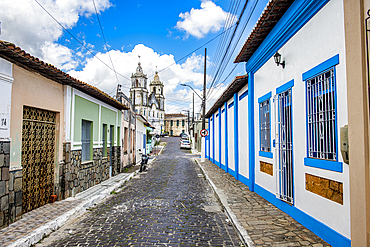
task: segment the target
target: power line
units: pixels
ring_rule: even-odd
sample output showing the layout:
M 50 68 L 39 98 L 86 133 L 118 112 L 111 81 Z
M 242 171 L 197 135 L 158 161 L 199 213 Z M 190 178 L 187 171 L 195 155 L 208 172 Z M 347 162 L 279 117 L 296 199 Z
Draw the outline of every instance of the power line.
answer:
M 228 31 L 223 35 L 219 41 L 215 54 L 216 54 L 211 62 L 217 65 L 219 61 L 221 53 L 224 49 L 225 44 L 230 32 L 230 29 L 228 29 Z M 227 19 L 225 20 L 224 29 L 228 27 L 234 20 L 236 15 L 235 14 L 240 4 L 240 0 L 239 1 L 236 5 L 235 2 L 235 0 L 230 2 L 230 6 L 229 6 Z M 212 68 L 210 71 L 210 75 L 214 75 L 213 74 L 216 67 L 212 67 Z
M 239 25 L 241 19 L 244 13 L 246 7 L 249 1 L 247 0 L 245 3 L 238 21 L 237 22 L 233 32 L 230 40 L 223 56 L 219 67 L 218 68 L 211 84 L 211 86 L 210 87 L 211 89 L 215 82 L 218 77 L 218 75 L 220 72 L 223 65 L 223 63 L 227 54 L 229 53 L 229 48 L 231 44 L 236 33 L 236 31 Z M 222 75 L 222 72 L 221 73 Z
M 115 73 L 115 76 L 117 80 L 118 85 L 119 83 L 119 79 L 118 81 L 117 73 L 114 66 L 111 56 L 108 50 L 108 46 L 103 30 L 100 20 L 96 7 L 95 2 L 96 1 L 92 0 L 95 10 L 98 21 L 101 31 L 105 44 L 106 49 L 110 59 L 113 69 Z
M 221 70 L 220 76 L 217 79 L 217 83 L 215 77 L 213 81 L 212 80 L 213 85 L 209 88 L 211 89 L 208 93 L 209 96 L 211 94 L 213 90 L 212 86 L 216 86 L 219 82 L 221 76 L 226 68 L 226 67 L 232 56 L 247 26 L 256 7 L 258 1 L 255 1 L 254 5 L 250 7 L 250 12 L 247 19 L 245 24 L 241 32 L 239 32 L 239 35 L 236 42 L 234 42 L 234 44 L 232 48 L 231 49 L 230 48 L 231 52 L 226 51 L 225 55 L 228 53 L 226 60 L 227 63 L 223 64 Z M 246 3 L 243 8 L 243 12 L 241 13 L 244 13 L 246 5 Z M 229 74 L 227 77 L 228 77 L 231 75 Z M 240 20 L 242 16 L 243 15 L 241 15 Z M 235 68 L 234 66 L 233 71 Z
M 97 54 L 96 54 L 87 47 L 79 40 L 70 32 L 52 15 L 36 0 L 35 1 L 50 17 L 56 22 L 72 37 L 82 46 L 91 54 L 95 57 L 102 63 L 107 67 L 112 70 L 119 75 L 126 79 L 132 81 L 129 78 L 117 72 L 108 65 L 97 56 Z
M 211 42 L 217 38 L 230 29 L 234 26 L 235 26 L 235 24 L 231 26 L 228 29 L 217 35 L 213 38 L 197 48 L 191 52 L 177 60 L 175 62 L 168 66 L 158 71 L 158 73 L 163 71 L 167 69 L 180 61 L 187 57 L 191 55 L 195 52 L 197 51 Z M 152 76 L 155 74 L 151 75 Z

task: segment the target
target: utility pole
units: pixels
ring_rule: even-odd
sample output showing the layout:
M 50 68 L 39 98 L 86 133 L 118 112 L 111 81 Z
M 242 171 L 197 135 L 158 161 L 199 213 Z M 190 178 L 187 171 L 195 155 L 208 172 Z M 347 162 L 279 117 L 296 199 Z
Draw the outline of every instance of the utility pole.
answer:
M 203 104 L 202 123 L 202 129 L 205 129 L 205 118 L 206 102 L 206 58 L 207 50 L 205 47 L 204 67 L 204 80 L 203 95 L 203 99 L 202 106 Z
M 193 130 L 193 138 L 194 136 L 194 126 L 195 128 L 194 123 L 194 91 L 193 93 L 193 114 L 192 118 Z
M 206 59 L 207 49 L 205 48 L 204 66 L 204 81 L 202 106 L 203 107 L 202 120 L 202 129 L 205 129 L 205 119 L 206 101 Z M 201 139 L 201 162 L 205 162 L 205 137 L 202 136 Z

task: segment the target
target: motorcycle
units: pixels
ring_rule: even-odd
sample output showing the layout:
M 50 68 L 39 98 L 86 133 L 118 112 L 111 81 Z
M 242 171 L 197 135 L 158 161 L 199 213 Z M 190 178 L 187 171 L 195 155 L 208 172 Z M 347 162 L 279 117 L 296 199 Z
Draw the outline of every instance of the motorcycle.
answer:
M 139 172 L 142 172 L 146 170 L 147 169 L 149 157 L 145 154 L 142 153 L 140 149 L 139 148 L 139 152 L 141 155 L 141 161 L 140 168 Z

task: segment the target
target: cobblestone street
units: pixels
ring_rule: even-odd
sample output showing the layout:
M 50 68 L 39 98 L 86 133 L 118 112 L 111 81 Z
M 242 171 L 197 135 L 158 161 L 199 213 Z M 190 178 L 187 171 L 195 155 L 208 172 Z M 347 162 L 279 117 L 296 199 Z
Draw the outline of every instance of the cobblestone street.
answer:
M 194 161 L 194 156 L 187 150 L 179 150 L 179 138 L 164 138 L 168 142 L 163 153 L 150 166 L 148 171 L 140 174 L 129 181 L 114 195 L 92 209 L 82 217 L 71 222 L 46 238 L 38 246 L 240 246 L 240 241 L 233 227 L 225 215 L 199 167 Z

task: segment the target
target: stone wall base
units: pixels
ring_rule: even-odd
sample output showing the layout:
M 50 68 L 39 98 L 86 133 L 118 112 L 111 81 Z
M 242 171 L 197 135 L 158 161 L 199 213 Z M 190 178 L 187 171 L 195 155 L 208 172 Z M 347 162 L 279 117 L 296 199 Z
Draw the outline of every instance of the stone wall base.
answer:
M 0 228 L 6 227 L 6 226 L 15 221 L 21 216 L 22 212 L 22 170 L 9 171 L 10 163 L 10 141 L 4 142 L 0 142 Z
M 81 162 L 81 150 L 70 150 L 70 143 L 64 143 L 64 155 L 65 159 L 60 172 L 61 175 L 59 179 L 61 185 L 60 192 L 62 198 L 66 198 L 72 196 L 106 180 L 109 178 L 110 162 L 110 148 L 107 149 L 107 156 L 103 157 L 103 148 L 93 148 L 93 161 Z M 120 147 L 113 147 L 112 158 L 112 177 L 120 173 Z

